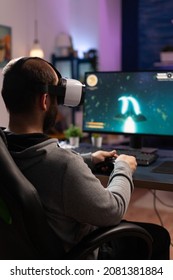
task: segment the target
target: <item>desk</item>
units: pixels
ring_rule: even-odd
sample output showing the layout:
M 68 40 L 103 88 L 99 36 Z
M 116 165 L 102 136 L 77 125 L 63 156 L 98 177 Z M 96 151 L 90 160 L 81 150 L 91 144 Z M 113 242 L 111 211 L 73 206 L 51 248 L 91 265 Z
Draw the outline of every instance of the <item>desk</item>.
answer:
M 172 174 L 155 173 L 151 171 L 165 161 L 173 161 L 173 151 L 167 150 L 158 150 L 158 154 L 159 156 L 157 160 L 152 165 L 148 166 L 138 166 L 133 176 L 134 180 L 134 184 L 136 188 L 141 188 L 154 189 L 168 191 L 172 191 L 173 193 L 173 174 Z M 106 186 L 108 181 L 108 176 L 102 175 L 97 175 L 97 176 L 104 186 Z

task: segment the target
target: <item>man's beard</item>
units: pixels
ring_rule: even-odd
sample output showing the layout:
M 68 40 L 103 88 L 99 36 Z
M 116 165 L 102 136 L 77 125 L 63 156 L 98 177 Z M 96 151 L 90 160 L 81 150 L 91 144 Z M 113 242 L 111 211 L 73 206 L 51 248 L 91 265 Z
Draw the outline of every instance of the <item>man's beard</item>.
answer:
M 52 104 L 46 114 L 44 121 L 43 127 L 43 131 L 44 133 L 48 133 L 51 129 L 52 128 L 56 127 L 55 126 L 58 113 L 57 103 L 56 105 Z

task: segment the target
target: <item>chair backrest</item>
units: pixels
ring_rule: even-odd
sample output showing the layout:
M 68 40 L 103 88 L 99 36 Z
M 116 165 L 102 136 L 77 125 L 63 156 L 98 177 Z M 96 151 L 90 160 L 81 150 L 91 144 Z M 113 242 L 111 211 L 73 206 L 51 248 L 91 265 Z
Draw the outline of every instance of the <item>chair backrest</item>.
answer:
M 150 259 L 152 248 L 152 238 L 144 229 L 131 223 L 121 223 L 117 226 L 97 229 L 93 232 L 92 232 L 77 244 L 69 253 L 65 254 L 61 240 L 54 233 L 49 226 L 40 199 L 36 190 L 19 169 L 12 158 L 6 146 L 6 140 L 3 133 L 0 128 L 0 259 L 6 260 L 33 259 L 76 259 L 84 259 L 94 250 L 106 242 L 113 239 L 127 236 L 139 238 L 144 241 L 146 249 L 143 253 L 144 259 Z
M 36 190 L 19 169 L 12 158 L 7 148 L 5 141 L 4 133 L 0 129 L 0 259 L 63 259 L 64 251 L 60 239 L 56 236 L 47 223 L 41 202 Z

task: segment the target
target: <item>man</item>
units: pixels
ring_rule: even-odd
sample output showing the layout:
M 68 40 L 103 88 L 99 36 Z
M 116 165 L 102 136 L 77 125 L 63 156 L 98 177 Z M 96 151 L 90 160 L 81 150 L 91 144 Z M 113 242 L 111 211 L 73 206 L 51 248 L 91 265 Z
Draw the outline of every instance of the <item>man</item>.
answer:
M 125 155 L 117 156 L 115 151 L 110 152 L 102 151 L 81 156 L 73 152 L 60 148 L 56 139 L 51 139 L 44 133 L 48 128 L 54 124 L 58 113 L 57 107 L 58 99 L 58 91 L 61 80 L 61 75 L 54 68 L 51 64 L 40 58 L 20 58 L 9 62 L 3 70 L 4 77 L 2 91 L 2 95 L 9 114 L 9 125 L 6 131 L 6 135 L 9 149 L 15 161 L 26 177 L 31 181 L 38 191 L 46 212 L 47 219 L 51 227 L 62 240 L 64 247 L 67 251 L 82 239 L 86 235 L 96 227 L 100 227 L 119 224 L 127 209 L 134 186 L 133 187 L 132 175 L 136 168 L 136 161 L 134 157 Z M 161 227 L 155 225 L 151 225 L 147 228 L 153 236 L 155 246 L 153 258 L 169 258 L 169 235 L 166 230 Z M 114 169 L 110 176 L 107 190 L 103 187 L 100 182 L 93 174 L 91 170 L 94 165 L 100 161 L 104 161 L 106 157 L 116 157 Z M 50 90 L 52 85 L 56 88 L 57 96 Z M 163 241 L 162 251 L 158 245 L 161 238 Z M 131 253 L 132 258 L 137 256 Z M 119 245 L 121 252 L 121 245 Z

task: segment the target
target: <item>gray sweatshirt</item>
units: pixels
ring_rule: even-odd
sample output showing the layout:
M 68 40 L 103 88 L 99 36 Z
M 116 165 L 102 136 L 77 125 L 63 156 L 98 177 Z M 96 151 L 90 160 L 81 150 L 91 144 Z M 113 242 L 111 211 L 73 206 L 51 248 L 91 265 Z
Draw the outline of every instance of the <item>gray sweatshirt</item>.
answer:
M 81 156 L 68 150 L 63 149 L 57 146 L 57 139 L 49 139 L 43 142 L 27 148 L 22 151 L 16 152 L 12 152 L 12 156 L 26 177 L 31 181 L 38 191 L 46 213 L 48 222 L 52 228 L 62 240 L 66 251 L 80 241 L 84 236 L 97 227 L 101 227 L 118 224 L 121 220 L 127 209 L 133 188 L 132 175 L 128 164 L 122 161 L 117 161 L 113 171 L 110 176 L 107 188 L 104 188 L 99 180 L 94 175 L 89 167 L 92 167 L 91 155 Z

